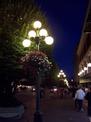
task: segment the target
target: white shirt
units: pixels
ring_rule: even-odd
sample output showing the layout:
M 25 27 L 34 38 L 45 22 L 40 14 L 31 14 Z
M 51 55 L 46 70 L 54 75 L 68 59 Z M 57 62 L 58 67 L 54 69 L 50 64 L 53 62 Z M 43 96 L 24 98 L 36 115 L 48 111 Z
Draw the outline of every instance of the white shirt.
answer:
M 85 96 L 85 92 L 81 89 L 79 89 L 76 91 L 75 98 L 76 99 L 83 100 Z

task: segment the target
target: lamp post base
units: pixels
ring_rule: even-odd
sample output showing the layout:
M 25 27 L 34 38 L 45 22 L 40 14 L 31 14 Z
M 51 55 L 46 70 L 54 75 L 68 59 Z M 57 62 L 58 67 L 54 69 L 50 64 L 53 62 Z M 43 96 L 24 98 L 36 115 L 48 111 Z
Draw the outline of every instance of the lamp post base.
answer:
M 34 122 L 43 122 L 43 117 L 42 113 L 38 112 L 35 112 L 34 115 Z

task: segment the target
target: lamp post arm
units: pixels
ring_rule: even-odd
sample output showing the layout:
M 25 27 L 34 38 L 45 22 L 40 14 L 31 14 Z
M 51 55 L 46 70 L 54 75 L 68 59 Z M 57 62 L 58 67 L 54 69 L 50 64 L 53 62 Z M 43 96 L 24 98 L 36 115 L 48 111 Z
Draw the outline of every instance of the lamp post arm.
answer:
M 37 46 L 37 49 L 39 52 L 40 48 L 39 50 L 40 42 L 40 38 L 39 37 L 35 37 L 35 42 Z

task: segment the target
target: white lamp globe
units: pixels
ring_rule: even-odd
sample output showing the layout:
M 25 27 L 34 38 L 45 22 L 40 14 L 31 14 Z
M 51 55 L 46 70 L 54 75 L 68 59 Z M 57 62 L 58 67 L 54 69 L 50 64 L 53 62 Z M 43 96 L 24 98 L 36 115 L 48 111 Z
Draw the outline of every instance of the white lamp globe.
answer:
M 84 71 L 87 71 L 89 69 L 86 67 L 84 67 Z
M 42 25 L 40 21 L 35 21 L 33 25 L 34 28 L 37 29 L 41 28 Z
M 25 41 L 24 39 L 22 43 L 24 47 L 29 47 L 31 45 L 31 41 L 29 39 L 25 39 Z
M 89 63 L 88 62 L 87 67 L 91 67 L 91 63 Z
M 29 38 L 34 37 L 36 37 L 36 32 L 33 30 L 29 31 L 28 34 Z
M 58 79 L 60 76 L 61 75 L 57 75 Z
M 63 76 L 66 77 L 65 73 Z
M 47 36 L 49 37 L 46 37 L 44 41 L 47 43 L 45 44 L 52 45 L 54 41 L 54 40 L 51 36 Z
M 40 37 L 41 36 L 46 36 L 44 37 L 48 36 L 48 33 L 46 29 L 41 29 L 39 32 Z

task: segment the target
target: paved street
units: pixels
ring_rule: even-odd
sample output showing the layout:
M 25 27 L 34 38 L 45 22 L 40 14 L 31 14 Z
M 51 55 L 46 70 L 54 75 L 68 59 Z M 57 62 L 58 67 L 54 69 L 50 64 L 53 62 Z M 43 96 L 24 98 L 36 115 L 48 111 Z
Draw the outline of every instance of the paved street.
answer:
M 82 122 L 80 121 L 84 122 L 88 122 L 88 120 L 86 114 L 87 113 L 84 113 L 76 112 L 73 107 L 73 103 L 71 99 L 65 99 L 61 100 L 57 99 L 54 99 L 52 103 L 52 100 L 47 103 L 47 105 L 48 105 L 46 109 L 44 118 L 44 122 Z
M 87 117 L 86 112 L 77 112 L 75 111 L 73 106 L 73 102 L 72 98 L 66 98 L 62 99 L 55 97 L 46 97 L 48 98 L 44 97 L 46 98 L 41 99 L 41 109 L 43 113 L 43 122 L 82 122 L 80 121 L 85 122 L 89 122 Z M 33 116 L 35 108 L 34 106 L 35 106 L 34 102 L 35 98 L 34 100 L 35 97 L 34 97 L 27 91 L 24 92 L 17 95 L 20 100 L 23 101 L 23 102 L 25 106 L 25 112 L 23 116 L 20 120 L 16 119 L 7 119 L 5 120 L 1 119 L 0 122 L 33 122 Z

